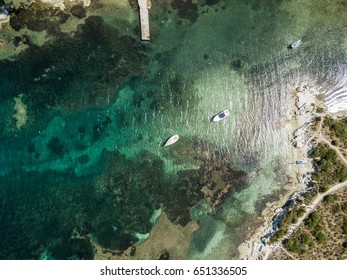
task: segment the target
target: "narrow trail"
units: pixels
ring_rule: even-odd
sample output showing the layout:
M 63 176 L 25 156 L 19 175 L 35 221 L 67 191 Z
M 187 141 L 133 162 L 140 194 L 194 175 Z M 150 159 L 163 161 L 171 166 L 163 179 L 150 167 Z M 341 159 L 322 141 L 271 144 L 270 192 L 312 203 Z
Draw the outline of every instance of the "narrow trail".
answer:
M 315 134 L 311 137 L 309 141 L 310 141 L 315 138 L 319 142 L 323 142 L 327 144 L 331 149 L 335 150 L 339 157 L 343 162 L 347 167 L 347 161 L 344 156 L 341 152 L 336 146 L 332 145 L 330 141 L 323 136 L 322 132 L 322 128 L 324 120 L 324 118 L 326 115 L 325 113 L 321 118 L 318 128 Z
M 344 156 L 338 148 L 330 143 L 324 136 L 320 134 L 317 138 L 318 141 L 326 143 L 331 149 L 335 150 L 339 157 L 347 167 L 347 161 Z
M 316 208 L 319 203 L 323 200 L 325 196 L 338 191 L 342 189 L 347 186 L 347 180 L 344 181 L 333 186 L 323 193 L 319 193 L 316 197 L 311 203 L 310 205 L 306 206 L 306 212 L 302 217 L 298 219 L 297 223 L 290 226 L 288 234 L 276 243 L 272 245 L 268 245 L 264 246 L 263 252 L 258 253 L 260 258 L 262 256 L 262 260 L 266 260 L 276 248 L 284 249 L 289 256 L 294 257 L 288 253 L 282 245 L 284 240 L 291 236 L 296 230 L 303 222 Z M 321 120 L 319 126 L 317 130 L 316 138 L 317 142 L 323 142 L 327 144 L 330 148 L 335 150 L 343 163 L 347 166 L 347 160 L 338 148 L 330 143 L 322 134 L 322 126 L 324 119 L 325 114 Z

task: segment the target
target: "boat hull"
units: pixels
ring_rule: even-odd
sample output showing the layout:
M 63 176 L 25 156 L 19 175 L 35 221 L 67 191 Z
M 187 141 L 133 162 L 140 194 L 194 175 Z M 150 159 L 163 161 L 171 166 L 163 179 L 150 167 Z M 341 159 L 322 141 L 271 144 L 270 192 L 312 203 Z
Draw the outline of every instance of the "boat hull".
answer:
M 298 40 L 294 42 L 289 46 L 292 48 L 296 48 L 302 44 L 302 41 L 300 40 Z
M 179 140 L 179 135 L 174 135 L 169 138 L 167 140 L 164 145 L 165 146 L 169 146 L 175 143 Z
M 225 110 L 221 112 L 214 116 L 212 119 L 213 122 L 217 122 L 222 120 L 229 116 L 230 114 L 231 113 L 227 110 Z

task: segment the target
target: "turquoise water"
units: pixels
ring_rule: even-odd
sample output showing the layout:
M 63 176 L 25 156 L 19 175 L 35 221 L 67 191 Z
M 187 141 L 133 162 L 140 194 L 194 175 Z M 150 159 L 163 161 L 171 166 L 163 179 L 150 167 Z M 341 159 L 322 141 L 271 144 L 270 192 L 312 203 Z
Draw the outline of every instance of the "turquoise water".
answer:
M 346 72 L 346 30 L 342 15 L 346 10 L 346 3 L 342 1 L 326 5 L 324 1 L 202 1 L 181 7 L 182 1 L 156 1 L 150 11 L 152 39 L 149 43 L 139 41 L 136 12 L 131 8 L 97 10 L 71 36 L 59 31 L 51 41 L 40 47 L 32 45 L 13 59 L 0 61 L 1 77 L 0 92 L 1 96 L 0 169 L 1 226 L 0 259 L 36 259 L 44 256 L 58 259 L 93 258 L 93 241 L 108 250 L 121 251 L 136 243 L 139 237 L 146 236 L 153 226 L 153 214 L 161 208 L 172 222 L 184 226 L 193 219 L 198 221 L 201 228 L 195 233 L 187 259 L 237 258 L 237 247 L 246 237 L 247 230 L 259 219 L 267 201 L 274 201 L 288 183 L 289 165 L 293 158 L 290 140 L 292 129 L 286 122 L 292 109 L 291 91 L 299 85 L 309 83 L 330 94 Z M 220 174 L 223 184 L 232 186 L 213 214 L 204 201 L 203 187 L 213 183 L 212 174 Z M 18 130 L 14 117 L 14 98 L 20 95 L 27 112 L 28 121 Z M 227 107 L 232 113 L 224 122 L 210 123 L 211 117 Z M 166 139 L 173 134 L 180 134 L 180 141 L 168 148 L 161 147 Z M 291 50 L 286 47 L 301 37 L 304 43 L 297 49 Z

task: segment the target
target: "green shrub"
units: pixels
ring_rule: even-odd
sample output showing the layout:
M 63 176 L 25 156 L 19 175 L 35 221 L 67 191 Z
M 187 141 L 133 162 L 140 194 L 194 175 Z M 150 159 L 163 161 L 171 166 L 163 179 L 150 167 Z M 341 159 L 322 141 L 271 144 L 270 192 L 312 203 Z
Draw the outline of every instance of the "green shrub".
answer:
M 326 117 L 324 121 L 324 125 L 328 126 L 330 128 L 334 126 L 336 121 L 332 118 L 330 117 Z
M 347 138 L 347 129 L 345 124 L 338 122 L 337 123 L 336 121 L 335 126 L 332 127 L 332 128 L 335 133 L 337 137 L 342 138 Z
M 318 243 L 321 244 L 326 243 L 328 239 L 325 234 L 322 231 L 318 230 L 320 231 L 315 231 L 314 235 Z
M 278 231 L 270 238 L 270 242 L 273 243 L 278 241 L 282 239 L 288 232 L 287 228 L 280 228 L 282 229 L 278 229 Z
M 335 150 L 331 149 L 325 144 L 319 143 L 314 149 L 312 154 L 314 158 L 314 162 L 316 169 L 312 176 L 312 180 L 315 184 L 319 186 L 318 189 L 319 192 L 322 193 L 327 191 L 330 185 L 347 180 L 347 167 L 342 164 L 338 158 L 337 154 Z M 347 144 L 347 137 L 346 142 Z
M 324 125 L 328 126 L 330 130 L 332 130 L 338 138 L 343 139 L 347 139 L 347 123 L 346 118 L 340 121 L 334 119 L 330 117 L 327 117 L 324 121 Z
M 304 207 L 300 207 L 297 211 L 297 215 L 299 218 L 303 216 L 306 212 L 305 208 Z
M 312 212 L 314 213 L 311 213 L 307 219 L 306 218 L 305 225 L 307 225 L 310 229 L 314 229 L 318 224 L 321 218 L 316 212 Z
M 347 178 L 347 168 L 344 166 L 338 169 L 337 170 L 335 174 L 336 174 L 336 178 L 340 181 L 338 182 L 342 182 L 346 180 Z
M 347 214 L 347 202 L 345 202 L 341 207 L 342 211 Z
M 299 240 L 295 239 L 288 239 L 284 241 L 284 245 L 286 249 L 292 252 L 300 253 L 301 249 L 301 245 Z
M 337 155 L 335 151 L 336 150 L 330 149 L 328 149 L 325 154 L 325 157 L 324 158 L 328 161 L 335 161 L 337 157 Z
M 347 234 L 347 218 L 344 218 L 343 224 L 342 227 L 342 232 L 345 234 Z
M 329 188 L 327 187 L 329 186 L 324 185 L 326 186 L 320 186 L 319 188 L 319 192 L 322 193 L 326 192 Z
M 306 233 L 302 233 L 299 237 L 299 238 L 301 244 L 309 245 L 312 241 L 311 237 L 310 235 Z
M 335 202 L 338 198 L 338 195 L 336 194 L 332 194 L 330 195 L 326 195 L 323 200 L 323 201 L 327 203 L 331 203 Z

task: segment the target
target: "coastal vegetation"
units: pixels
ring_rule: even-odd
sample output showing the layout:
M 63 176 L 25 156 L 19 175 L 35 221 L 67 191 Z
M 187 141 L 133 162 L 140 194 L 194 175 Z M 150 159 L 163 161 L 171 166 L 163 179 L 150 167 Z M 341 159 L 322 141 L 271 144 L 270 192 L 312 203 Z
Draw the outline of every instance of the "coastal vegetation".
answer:
M 313 160 L 316 170 L 312 175 L 312 179 L 314 186 L 318 188 L 319 192 L 324 192 L 328 189 L 329 185 L 339 182 L 341 182 L 347 179 L 347 168 L 340 161 L 337 156 L 336 152 L 327 145 L 323 143 L 319 143 L 315 148 L 312 155 L 314 159 Z
M 329 129 L 330 135 L 335 144 L 336 145 L 346 150 L 347 146 L 347 117 L 346 117 L 339 119 L 335 119 L 329 116 L 325 118 L 324 122 L 324 126 L 325 126 Z
M 276 233 L 270 238 L 270 242 L 273 243 L 283 239 L 288 234 L 288 230 L 291 225 L 297 223 L 299 218 L 300 218 L 304 215 L 306 211 L 303 204 L 309 204 L 316 195 L 320 192 L 326 192 L 332 184 L 333 184 L 347 180 L 347 169 L 340 161 L 335 151 L 327 145 L 323 143 L 319 143 L 315 148 L 312 154 L 314 164 L 316 169 L 312 176 L 312 188 L 303 195 L 303 199 L 289 209 L 288 213 L 280 220 Z M 327 240 L 321 228 L 320 222 L 320 216 L 313 212 L 304 223 L 312 232 L 311 240 L 304 236 L 298 237 L 294 240 L 289 239 L 283 243 L 287 249 L 298 253 L 302 251 L 305 245 L 313 246 L 313 241 L 317 241 L 319 243 L 323 243 Z M 337 195 L 335 194 L 325 196 L 324 202 L 331 204 L 337 200 Z M 347 212 L 347 202 L 344 207 Z
M 347 190 L 345 189 L 338 193 L 325 196 L 322 203 L 318 206 L 316 211 L 310 214 L 304 221 L 304 222 L 292 236 L 283 242 L 284 248 L 290 252 L 291 256 L 297 259 L 345 259 L 347 255 Z
M 285 236 L 288 234 L 288 229 L 290 225 L 296 223 L 300 217 L 304 216 L 305 211 L 304 207 L 303 207 L 299 205 L 294 205 L 289 211 L 281 220 L 278 225 L 278 229 L 274 235 L 270 238 L 270 242 L 276 242 L 280 240 Z
M 347 191 L 345 188 L 337 193 L 325 195 L 321 203 L 316 207 L 316 211 L 312 212 L 304 219 L 302 224 L 295 230 L 293 234 L 289 234 L 289 229 L 292 225 L 297 223 L 299 218 L 303 216 L 306 212 L 306 207 L 311 204 L 313 200 L 318 194 L 327 192 L 331 186 L 338 184 L 347 180 L 347 168 L 344 161 L 340 157 L 344 156 L 347 145 L 347 117 L 335 119 L 330 116 L 318 116 L 315 120 L 314 131 L 320 129 L 322 136 L 317 138 L 316 144 L 311 153 L 313 165 L 315 170 L 311 177 L 311 186 L 309 189 L 295 205 L 291 207 L 278 224 L 278 229 L 274 235 L 270 238 L 270 243 L 281 241 L 286 252 L 286 256 L 278 255 L 274 258 L 279 258 L 288 257 L 296 259 L 345 259 L 347 256 Z M 318 108 L 316 112 L 320 114 L 324 112 Z M 320 127 L 320 121 L 323 125 Z M 339 156 L 337 150 L 341 153 Z

